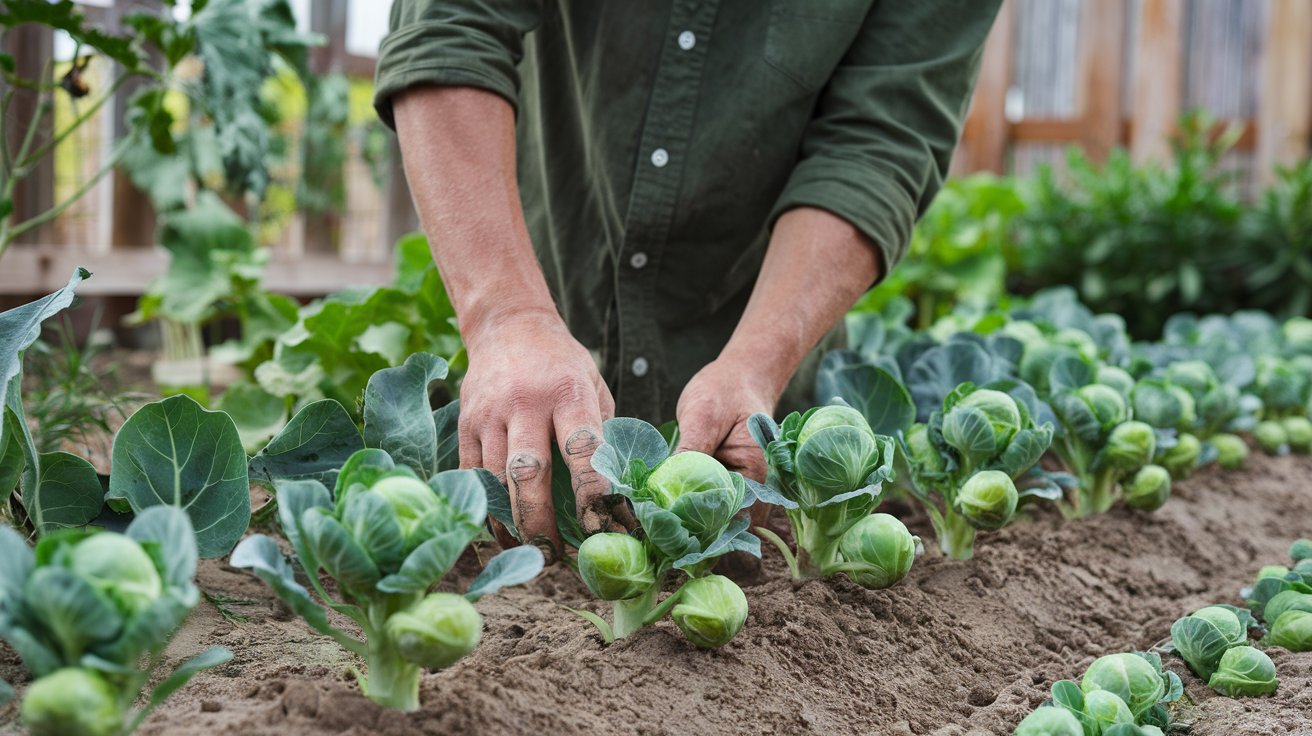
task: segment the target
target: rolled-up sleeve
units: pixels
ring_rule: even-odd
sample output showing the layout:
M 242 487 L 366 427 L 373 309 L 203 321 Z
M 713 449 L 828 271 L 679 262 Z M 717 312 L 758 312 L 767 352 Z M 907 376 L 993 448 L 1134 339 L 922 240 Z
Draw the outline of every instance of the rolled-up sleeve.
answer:
M 982 48 L 1002 0 L 918 0 L 904 3 L 879 3 L 867 16 L 859 34 L 818 99 L 813 118 L 803 136 L 798 161 L 772 213 L 770 223 L 789 209 L 805 205 L 825 209 L 853 223 L 881 249 L 885 275 L 904 253 L 914 225 L 938 191 L 946 175 L 979 70 Z
M 380 117 L 390 126 L 394 126 L 391 97 L 409 87 L 423 84 L 479 87 L 500 95 L 516 107 L 519 83 L 516 67 L 522 57 L 524 36 L 538 24 L 541 0 L 397 0 L 392 4 L 389 33 L 380 45 L 376 70 L 374 103 Z

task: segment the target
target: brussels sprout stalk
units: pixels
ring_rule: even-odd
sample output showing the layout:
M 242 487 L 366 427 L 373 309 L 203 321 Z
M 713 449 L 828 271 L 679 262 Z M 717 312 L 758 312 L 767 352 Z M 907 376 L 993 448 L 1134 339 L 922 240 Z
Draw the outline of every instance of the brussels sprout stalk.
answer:
M 656 428 L 638 419 L 620 418 L 607 421 L 603 427 L 605 442 L 593 455 L 592 466 L 611 483 L 611 492 L 625 496 L 642 531 L 642 539 L 624 533 L 598 533 L 584 539 L 578 549 L 578 572 L 592 595 L 612 602 L 612 623 L 592 612 L 570 609 L 595 625 L 607 643 L 625 637 L 671 614 L 683 634 L 697 646 L 712 648 L 724 645 L 736 635 L 746 620 L 747 602 L 740 589 L 728 579 L 710 573 L 717 559 L 734 550 L 759 556 L 759 540 L 746 531 L 749 521 L 742 512 L 754 499 L 741 475 L 727 471 L 716 459 L 699 452 L 670 453 L 671 446 Z M 688 576 L 671 595 L 659 601 L 665 582 L 676 570 Z
M 527 582 L 542 569 L 542 551 L 528 545 L 497 554 L 464 595 L 428 592 L 448 571 L 468 544 L 486 535 L 487 484 L 496 482 L 485 471 L 455 470 L 441 472 L 425 483 L 409 467 L 398 467 L 389 454 L 376 448 L 355 452 L 340 469 L 333 494 L 317 480 L 277 481 L 279 521 L 321 605 L 298 581 L 274 539 L 259 534 L 247 538 L 232 552 L 231 565 L 249 568 L 314 629 L 365 660 L 366 672 L 356 676 L 365 695 L 386 708 L 412 712 L 418 708 L 421 671 L 446 667 L 472 651 L 481 635 L 483 621 L 471 603 L 503 587 Z M 353 620 L 363 632 L 362 639 L 331 626 L 323 605 Z M 337 581 L 338 597 L 330 596 L 318 578 L 322 569 Z

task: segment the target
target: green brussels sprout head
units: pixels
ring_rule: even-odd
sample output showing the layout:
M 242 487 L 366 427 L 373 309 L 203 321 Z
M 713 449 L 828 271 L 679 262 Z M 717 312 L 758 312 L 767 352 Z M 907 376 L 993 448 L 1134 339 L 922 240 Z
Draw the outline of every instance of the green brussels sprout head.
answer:
M 814 506 L 836 495 L 851 492 L 865 487 L 870 474 L 880 466 L 882 460 L 880 447 L 873 432 L 860 413 L 848 407 L 836 405 L 821 407 L 812 411 L 799 432 L 795 460 L 795 473 L 804 497 L 803 506 Z
M 1037 709 L 1028 715 L 1015 729 L 1013 736 L 1084 736 L 1084 730 L 1078 718 L 1066 708 L 1046 706 Z
M 1260 568 L 1255 579 L 1260 581 L 1262 578 L 1271 577 L 1282 578 L 1290 572 L 1289 568 L 1283 565 L 1267 565 Z
M 1277 455 L 1288 452 L 1290 440 L 1285 427 L 1281 422 L 1273 420 L 1267 420 L 1258 423 L 1253 430 L 1253 437 L 1266 454 Z
M 856 583 L 868 589 L 882 589 L 892 586 L 906 576 L 914 561 L 917 540 L 900 520 L 888 514 L 876 513 L 865 517 L 842 536 L 839 543 L 840 554 L 845 562 L 862 565 L 859 569 L 847 571 L 848 576 Z
M 689 494 L 713 491 L 718 491 L 731 494 L 735 492 L 732 477 L 719 461 L 703 453 L 692 451 L 686 451 L 668 457 L 658 465 L 647 479 L 645 488 L 653 501 L 662 508 L 669 509 L 682 497 Z
M 1305 652 L 1312 651 L 1312 614 L 1307 611 L 1290 609 L 1283 612 L 1275 619 L 1265 640 L 1265 644 L 1283 647 L 1292 652 Z
M 1156 450 L 1156 436 L 1153 428 L 1144 422 L 1136 421 L 1127 421 L 1116 426 L 1109 435 L 1105 449 L 1104 462 L 1121 472 L 1132 472 L 1150 463 Z
M 148 607 L 159 598 L 163 590 L 161 577 L 154 561 L 136 541 L 125 535 L 113 532 L 99 532 L 80 541 L 72 548 L 69 558 L 69 566 L 74 573 L 107 596 L 126 617 L 130 617 Z
M 37 679 L 29 688 L 21 704 L 20 718 L 33 736 L 113 736 L 121 732 L 123 716 L 116 701 L 113 689 L 97 671 L 83 668 L 69 667 L 56 670 Z
M 1296 316 L 1286 321 L 1281 328 L 1282 334 L 1288 346 L 1296 352 L 1305 354 L 1312 351 L 1312 319 L 1300 316 Z
M 1081 682 L 1081 689 L 1086 696 L 1095 691 L 1106 691 L 1114 694 L 1122 700 L 1136 718 L 1153 706 L 1166 694 L 1166 683 L 1158 670 L 1146 658 L 1134 653 L 1120 653 L 1104 656 L 1098 659 L 1087 669 Z
M 1284 428 L 1291 451 L 1300 454 L 1306 454 L 1312 451 L 1312 421 L 1302 416 L 1293 416 L 1281 419 L 1281 424 Z
M 1300 562 L 1304 560 L 1312 559 L 1312 539 L 1301 538 L 1292 543 L 1290 548 L 1289 555 L 1295 562 Z
M 643 543 L 628 534 L 616 533 L 599 533 L 585 539 L 578 551 L 578 567 L 580 575 L 591 592 L 599 599 L 613 601 L 634 598 L 647 592 L 655 582 L 655 568 Z
M 1096 378 L 1097 383 L 1111 387 L 1123 396 L 1128 398 L 1131 394 L 1135 382 L 1132 376 L 1122 368 L 1102 363 L 1097 369 Z
M 411 539 L 421 520 L 428 514 L 441 508 L 443 501 L 429 485 L 415 477 L 403 474 L 386 476 L 373 484 L 369 491 L 377 494 L 389 503 L 394 511 L 394 517 L 400 526 L 403 538 L 407 540 L 406 548 L 408 553 L 420 540 Z
M 1159 463 L 1169 471 L 1173 479 L 1180 480 L 1188 477 L 1197 466 L 1202 450 L 1202 444 L 1195 435 L 1188 433 L 1181 433 L 1178 437 L 1175 445 L 1165 450 Z
M 439 592 L 429 594 L 418 602 L 388 618 L 385 625 L 385 634 L 392 640 L 403 659 L 430 669 L 440 669 L 450 666 L 473 650 L 480 641 L 482 632 L 482 618 L 470 602 L 462 596 L 451 593 Z
M 1249 448 L 1242 438 L 1230 433 L 1220 433 L 1211 437 L 1210 442 L 1216 450 L 1218 463 L 1223 469 L 1230 470 L 1241 469 L 1249 454 Z
M 1135 716 L 1126 703 L 1114 693 L 1107 690 L 1098 689 L 1085 692 L 1085 714 L 1099 726 L 1098 733 L 1113 725 L 1125 723 L 1135 724 Z
M 945 472 L 945 462 L 943 456 L 935 449 L 930 440 L 927 424 L 916 424 L 905 432 L 904 438 L 910 462 L 918 466 L 923 474 L 932 476 Z
M 994 530 L 1005 526 L 1015 514 L 1019 499 L 1019 494 L 1011 478 L 1003 471 L 987 470 L 976 473 L 963 484 L 957 494 L 956 503 L 960 513 L 975 528 L 985 530 Z
M 1217 383 L 1217 377 L 1210 365 L 1203 361 L 1195 360 L 1175 362 L 1168 366 L 1166 376 L 1170 382 L 1187 390 L 1194 395 L 1201 395 Z
M 995 447 L 1004 448 L 1021 427 L 1023 418 L 1016 401 L 1009 395 L 1000 391 L 988 389 L 979 389 L 967 395 L 950 410 L 944 420 L 944 429 L 945 439 L 953 446 L 961 450 L 961 443 L 953 441 L 948 428 L 954 426 L 953 414 L 959 410 L 973 409 L 982 413 L 988 420 L 993 430 Z
M 1051 338 L 1054 343 L 1074 349 L 1080 358 L 1086 361 L 1093 361 L 1098 357 L 1099 347 L 1092 337 L 1085 330 L 1074 328 L 1061 328 Z
M 746 620 L 748 609 L 748 603 L 742 590 L 731 580 L 718 574 L 687 581 L 681 590 L 681 596 L 671 613 L 673 619 L 685 636 L 695 645 L 705 648 L 718 648 L 728 643 L 740 631 Z
M 1122 423 L 1128 419 L 1128 408 L 1125 400 L 1115 389 L 1096 383 L 1081 387 L 1076 390 L 1076 395 L 1088 408 L 1100 427 L 1112 427 Z
M 1230 646 L 1240 646 L 1247 640 L 1247 634 L 1245 626 L 1232 610 L 1219 606 L 1208 606 L 1193 612 L 1190 616 L 1210 622 L 1220 633 Z
M 1126 503 L 1133 508 L 1148 511 L 1153 511 L 1161 507 L 1168 500 L 1171 489 L 1171 475 L 1163 466 L 1149 464 L 1142 467 L 1123 487 Z
M 1182 387 L 1175 385 L 1168 385 L 1168 392 L 1175 397 L 1181 408 L 1180 418 L 1176 428 L 1183 432 L 1192 429 L 1197 421 L 1197 408 L 1194 396 Z
M 1288 611 L 1304 611 L 1312 614 L 1312 593 L 1306 593 L 1291 589 L 1282 591 L 1271 597 L 1266 603 L 1262 611 L 1263 620 L 1269 624 L 1277 621 L 1282 614 Z
M 1279 683 L 1274 665 L 1270 658 L 1265 652 L 1250 646 L 1237 646 L 1229 649 L 1221 656 L 1218 666 L 1208 682 L 1209 686 L 1217 692 L 1230 697 L 1257 696 L 1269 695 L 1276 691 Z

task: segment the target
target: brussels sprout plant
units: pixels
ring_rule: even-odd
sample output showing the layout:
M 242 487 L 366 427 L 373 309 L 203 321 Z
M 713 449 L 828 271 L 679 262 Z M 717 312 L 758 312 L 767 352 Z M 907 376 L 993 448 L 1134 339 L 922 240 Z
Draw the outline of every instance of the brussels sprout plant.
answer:
M 242 541 L 231 556 L 232 566 L 249 568 L 314 629 L 365 660 L 367 672 L 357 676 L 364 694 L 385 707 L 407 711 L 417 710 L 421 669 L 445 668 L 473 650 L 480 638 L 483 622 L 471 603 L 505 586 L 524 583 L 536 576 L 545 564 L 540 549 L 528 546 L 505 550 L 492 559 L 463 596 L 429 590 L 440 581 L 470 543 L 485 536 L 488 474 L 473 470 L 448 470 L 422 481 L 410 467 L 396 464 L 387 451 L 367 449 L 353 453 L 337 475 L 333 493 L 317 480 L 277 481 L 278 516 L 299 564 L 320 600 L 361 627 L 363 639 L 332 627 L 324 609 L 296 579 L 294 571 L 272 538 L 256 534 Z M 340 601 L 330 596 L 319 581 L 320 569 L 336 580 Z
M 1037 424 L 1030 404 L 1008 393 L 1004 389 L 1029 390 L 1022 384 L 997 384 L 992 387 L 978 387 L 967 382 L 947 396 L 940 411 L 933 412 L 928 423 L 915 425 L 903 435 L 903 444 L 910 468 L 912 494 L 926 507 L 943 552 L 954 559 L 969 559 L 973 554 L 976 531 L 1000 529 L 1012 520 L 1022 496 L 1016 482 L 1033 478 L 1032 470 L 1051 443 L 1054 429 L 1052 423 Z M 1024 495 L 1060 496 L 1060 491 L 1044 478 L 1038 484 L 1026 488 Z
M 1184 687 L 1177 675 L 1164 669 L 1158 654 L 1143 652 L 1131 652 L 1108 655 L 1100 658 L 1088 667 L 1080 682 L 1058 681 L 1052 686 L 1052 702 L 1056 709 L 1069 713 L 1081 727 L 1080 734 L 1160 734 L 1171 725 L 1171 717 L 1166 705 L 1182 697 Z M 1055 716 L 1045 716 L 1034 723 L 1046 722 L 1061 723 Z M 1046 733 L 1035 729 L 1034 733 Z
M 778 492 L 766 499 L 785 508 L 798 547 L 795 554 L 779 536 L 762 527 L 756 531 L 775 545 L 784 556 L 795 578 L 824 577 L 842 572 L 866 588 L 885 588 L 898 582 L 910 568 L 918 541 L 898 520 L 885 514 L 870 516 L 885 483 L 893 474 L 894 440 L 875 434 L 861 413 L 846 405 L 830 405 L 788 415 L 780 426 L 763 413 L 753 416 L 748 425 L 767 456 L 769 490 Z
M 163 680 L 156 679 L 164 648 L 200 597 L 192 581 L 198 557 L 197 541 L 185 512 L 170 506 L 157 506 L 139 513 L 124 533 L 88 530 L 62 530 L 42 536 L 34 551 L 10 528 L 0 528 L 0 636 L 13 648 L 36 679 L 27 690 L 20 708 L 20 718 L 34 736 L 116 736 L 132 732 L 150 712 L 198 672 L 230 660 L 231 652 L 218 646 L 207 650 L 179 666 Z M 148 682 L 157 682 L 143 707 L 133 711 L 134 702 Z
M 729 642 L 745 624 L 748 604 L 742 591 L 730 579 L 710 573 L 715 561 L 732 550 L 760 556 L 759 540 L 746 530 L 750 522 L 742 511 L 758 498 L 741 475 L 727 470 L 715 459 L 700 452 L 671 453 L 669 444 L 656 428 L 635 418 L 609 419 L 603 426 L 604 441 L 592 458 L 593 467 L 610 482 L 611 492 L 626 497 L 640 526 L 640 537 L 619 533 L 599 533 L 586 538 L 578 548 L 578 570 L 584 582 L 596 598 L 614 602 L 612 623 L 588 611 L 574 611 L 596 625 L 606 643 L 622 638 L 671 614 L 683 634 L 698 647 L 717 648 Z M 667 580 L 677 570 L 687 577 L 668 597 L 658 600 Z

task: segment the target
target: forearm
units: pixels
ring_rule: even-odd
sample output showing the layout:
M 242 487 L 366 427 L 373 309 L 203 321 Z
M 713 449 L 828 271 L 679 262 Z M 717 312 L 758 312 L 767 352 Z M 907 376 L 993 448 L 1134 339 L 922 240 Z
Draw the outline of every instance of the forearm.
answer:
M 428 86 L 409 89 L 394 98 L 395 121 L 407 177 L 419 216 L 467 342 L 476 341 L 486 327 L 504 315 L 539 312 L 554 317 L 557 313 L 541 269 L 534 254 L 523 215 L 516 179 L 514 112 L 503 97 L 477 88 Z
M 801 206 L 785 213 L 777 220 L 764 262 L 743 316 L 720 357 L 750 370 L 766 382 L 768 390 L 777 398 L 807 354 L 880 275 L 880 258 L 875 244 L 852 224 L 825 210 Z

